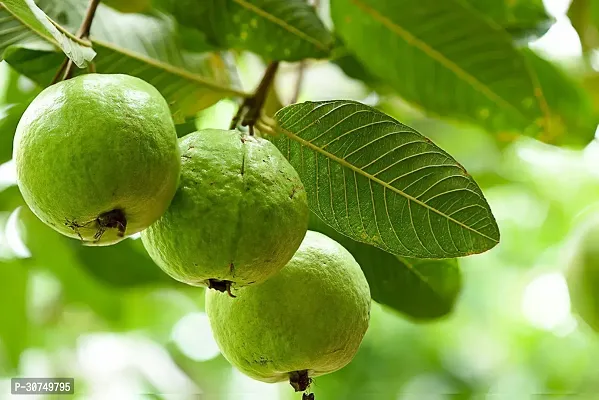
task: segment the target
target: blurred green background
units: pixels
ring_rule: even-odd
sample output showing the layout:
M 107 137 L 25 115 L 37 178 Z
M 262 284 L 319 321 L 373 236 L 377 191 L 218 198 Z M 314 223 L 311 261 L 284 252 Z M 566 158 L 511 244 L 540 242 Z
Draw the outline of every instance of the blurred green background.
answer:
M 442 319 L 420 324 L 389 308 L 373 303 L 371 325 L 355 361 L 336 373 L 316 379 L 312 387 L 317 399 L 460 399 L 599 398 L 599 338 L 572 312 L 564 275 L 573 237 L 581 223 L 599 214 L 599 143 L 595 140 L 582 149 L 573 150 L 549 146 L 530 138 L 502 141 L 477 128 L 428 119 L 393 96 L 381 96 L 344 74 L 336 65 L 326 62 L 315 62 L 307 67 L 299 100 L 354 99 L 376 106 L 431 138 L 464 165 L 481 186 L 492 207 L 502 233 L 501 244 L 488 253 L 461 259 L 462 289 L 452 313 Z M 18 121 L 10 117 L 12 108 L 19 107 L 40 88 L 2 62 L 0 66 L 0 166 L 0 399 L 9 391 L 11 376 L 75 377 L 77 395 L 69 398 L 124 399 L 128 398 L 275 399 L 300 399 L 287 383 L 271 385 L 253 381 L 234 370 L 218 352 L 204 310 L 204 290 L 187 287 L 168 278 L 150 261 L 137 237 L 108 248 L 84 248 L 75 241 L 61 237 L 39 222 L 23 204 L 15 184 L 14 164 L 8 161 L 6 141 Z M 557 20 L 550 30 L 530 47 L 563 66 L 573 77 L 583 79 L 580 69 L 581 40 L 566 16 L 568 0 L 546 0 L 547 11 Z M 194 127 L 227 127 L 237 105 L 231 101 L 222 101 L 199 114 Z M 255 87 L 264 66 L 257 57 L 241 53 L 239 61 L 242 84 L 248 91 Z M 284 63 L 276 82 L 278 95 L 284 103 L 293 96 L 296 66 Z M 598 65 L 591 52 L 591 65 Z

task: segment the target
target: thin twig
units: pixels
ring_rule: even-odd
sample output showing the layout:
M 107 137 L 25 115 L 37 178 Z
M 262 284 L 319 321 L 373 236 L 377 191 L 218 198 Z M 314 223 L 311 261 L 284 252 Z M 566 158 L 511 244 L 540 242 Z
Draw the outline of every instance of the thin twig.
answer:
M 89 36 L 93 20 L 98 6 L 101 0 L 90 0 L 88 5 L 84 19 L 80 27 L 76 36 L 80 39 L 87 39 Z M 60 67 L 50 84 L 54 84 L 61 80 L 69 79 L 72 74 L 73 70 L 73 63 L 71 59 L 67 57 Z M 95 70 L 95 66 L 92 66 L 91 69 Z
M 253 135 L 253 128 L 260 118 L 262 111 L 265 102 L 271 85 L 273 84 L 279 65 L 279 61 L 274 61 L 268 65 L 260 82 L 257 88 L 252 96 L 246 98 L 233 118 L 229 129 L 234 129 L 241 123 L 242 126 L 248 126 L 251 135 Z
M 89 36 L 93 20 L 98 6 L 101 0 L 90 0 L 88 7 L 86 11 L 86 14 L 77 34 L 77 37 L 84 39 L 88 38 Z

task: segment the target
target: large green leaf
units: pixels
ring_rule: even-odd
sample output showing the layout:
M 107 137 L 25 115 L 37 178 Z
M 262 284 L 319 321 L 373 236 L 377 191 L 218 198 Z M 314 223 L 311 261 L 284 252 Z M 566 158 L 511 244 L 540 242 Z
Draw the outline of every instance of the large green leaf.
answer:
M 582 86 L 553 63 L 542 58 L 526 47 L 520 50 L 527 59 L 531 69 L 541 87 L 549 109 L 548 128 L 536 139 L 553 144 L 579 146 L 588 144 L 593 137 L 599 120 L 597 112 L 593 108 L 592 99 Z M 339 48 L 340 55 L 334 62 L 341 67 L 345 74 L 355 79 L 361 80 L 380 93 L 387 94 L 393 93 L 393 89 L 383 80 L 373 76 L 362 63 L 344 49 Z M 506 135 L 505 137 L 513 137 L 513 135 Z M 596 92 L 591 88 L 590 93 Z
M 173 22 L 163 15 L 124 14 L 100 4 L 96 13 L 91 33 L 94 48 L 98 54 L 94 61 L 97 71 L 101 73 L 124 73 L 140 77 L 157 87 L 169 102 L 177 120 L 182 120 L 187 116 L 193 116 L 196 112 L 213 104 L 221 98 L 246 95 L 237 90 L 231 80 L 226 60 L 219 54 L 190 52 L 183 49 L 180 36 Z M 63 60 L 61 54 L 55 52 L 53 48 L 44 42 L 28 40 L 22 43 L 18 40 L 5 51 L 5 58 L 15 69 L 46 87 L 51 81 Z M 75 30 L 83 17 L 86 5 L 86 0 L 72 0 L 58 1 L 46 2 L 45 10 L 50 15 L 60 16 L 71 30 Z M 0 31 L 2 24 L 0 18 Z
M 85 67 L 89 61 L 93 59 L 96 54 L 89 43 L 80 40 L 66 32 L 61 32 L 41 9 L 35 4 L 33 0 L 2 0 L 0 3 L 0 61 L 2 58 L 2 54 L 8 45 L 12 44 L 13 41 L 21 41 L 21 37 L 30 36 L 32 33 L 57 46 L 79 67 Z
M 542 0 L 465 0 L 468 4 L 494 21 L 501 26 L 516 39 L 532 40 L 539 37 L 546 33 L 554 21 L 547 13 Z
M 410 103 L 417 105 L 434 115 L 469 121 L 480 125 L 494 132 L 501 132 L 537 134 L 546 124 L 546 106 L 540 90 L 536 85 L 525 59 L 515 48 L 510 37 L 500 27 L 481 16 L 478 12 L 456 0 L 331 0 L 331 10 L 336 29 L 348 48 L 372 74 L 385 81 Z
M 304 0 L 203 0 L 154 0 L 155 5 L 173 14 L 181 24 L 195 28 L 207 34 L 212 43 L 223 48 L 248 50 L 272 60 L 296 61 L 306 58 L 323 58 L 329 55 L 333 43 L 332 36 L 318 17 L 313 7 Z
M 273 141 L 299 173 L 307 191 L 310 207 L 318 217 L 338 231 L 355 240 L 374 245 L 384 250 L 401 256 L 420 258 L 451 258 L 483 252 L 495 246 L 499 240 L 499 231 L 490 209 L 479 187 L 458 162 L 419 133 L 371 107 L 352 101 L 326 101 L 322 102 L 308 102 L 285 107 L 276 114 L 278 137 Z
M 388 306 L 416 320 L 424 321 L 443 317 L 452 311 L 461 289 L 462 280 L 459 266 L 456 259 L 438 260 L 423 260 L 402 258 L 383 251 L 375 247 L 355 241 L 340 234 L 320 220 L 316 215 L 311 214 L 309 229 L 323 233 L 335 240 L 350 251 L 361 267 L 369 283 L 372 298 L 377 302 Z

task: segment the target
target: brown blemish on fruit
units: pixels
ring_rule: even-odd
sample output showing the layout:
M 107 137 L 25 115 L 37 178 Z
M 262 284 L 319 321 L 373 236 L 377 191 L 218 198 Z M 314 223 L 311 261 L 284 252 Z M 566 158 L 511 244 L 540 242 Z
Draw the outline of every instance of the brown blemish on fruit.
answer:
M 300 371 L 294 371 L 289 373 L 290 379 L 289 377 L 289 382 L 296 392 L 304 391 L 308 388 L 312 381 L 312 380 L 308 375 L 308 370 L 302 370 Z

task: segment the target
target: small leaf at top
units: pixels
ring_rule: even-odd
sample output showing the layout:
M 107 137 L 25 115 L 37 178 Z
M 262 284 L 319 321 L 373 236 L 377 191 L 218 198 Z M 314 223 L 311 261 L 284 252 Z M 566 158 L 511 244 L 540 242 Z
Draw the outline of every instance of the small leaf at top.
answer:
M 44 39 L 59 47 L 79 68 L 83 68 L 97 55 L 90 45 L 85 44 L 74 37 L 61 32 L 41 9 L 35 4 L 33 0 L 2 0 L 0 3 L 0 20 L 8 19 L 12 17 L 16 20 L 12 29 L 0 31 L 0 57 L 6 46 L 6 36 L 17 38 L 21 35 L 25 35 L 28 28 Z
M 277 136 L 273 141 L 296 169 L 305 185 L 311 210 L 320 218 L 339 232 L 355 240 L 373 245 L 396 255 L 418 258 L 452 258 L 484 252 L 495 246 L 499 240 L 499 231 L 489 206 L 477 184 L 459 163 L 421 134 L 371 107 L 352 101 L 325 101 L 296 104 L 284 108 L 275 114 Z
M 347 47 L 371 73 L 391 86 L 407 101 L 418 106 L 433 115 L 468 121 L 480 125 L 493 132 L 538 134 L 547 126 L 547 108 L 541 91 L 535 81 L 522 54 L 517 51 L 510 36 L 500 27 L 469 6 L 457 0 L 331 0 L 331 14 L 337 32 Z

